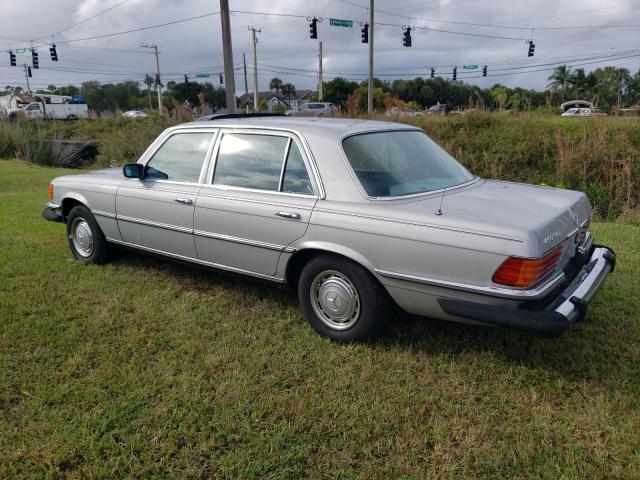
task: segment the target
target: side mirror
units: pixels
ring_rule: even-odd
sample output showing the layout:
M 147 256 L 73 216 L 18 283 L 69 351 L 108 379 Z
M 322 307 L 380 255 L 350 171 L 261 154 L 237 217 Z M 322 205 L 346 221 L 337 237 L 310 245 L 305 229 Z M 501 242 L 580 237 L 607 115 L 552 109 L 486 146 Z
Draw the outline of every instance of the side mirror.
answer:
M 123 166 L 123 173 L 124 177 L 129 178 L 137 178 L 142 180 L 144 177 L 144 165 L 137 163 L 127 164 Z

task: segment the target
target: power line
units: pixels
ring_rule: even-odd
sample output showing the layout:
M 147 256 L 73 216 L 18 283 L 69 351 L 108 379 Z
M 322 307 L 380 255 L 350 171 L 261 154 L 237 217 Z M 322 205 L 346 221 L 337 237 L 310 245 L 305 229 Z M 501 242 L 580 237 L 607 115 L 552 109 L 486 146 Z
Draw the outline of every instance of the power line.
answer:
M 56 36 L 75 27 L 79 25 L 95 18 L 116 8 L 126 3 L 131 0 L 123 0 L 115 5 L 114 5 L 91 16 L 76 23 L 57 32 L 51 35 Z

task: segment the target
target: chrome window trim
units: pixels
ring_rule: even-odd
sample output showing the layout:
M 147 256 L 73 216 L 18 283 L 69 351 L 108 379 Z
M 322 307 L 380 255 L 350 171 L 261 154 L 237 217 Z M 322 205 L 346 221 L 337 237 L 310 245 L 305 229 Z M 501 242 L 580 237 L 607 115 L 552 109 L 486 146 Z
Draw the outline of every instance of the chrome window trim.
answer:
M 291 204 L 280 204 L 269 201 L 259 200 L 251 198 L 237 197 L 217 194 L 207 193 L 206 187 L 213 189 L 218 188 L 211 185 L 204 185 L 202 190 L 198 194 L 199 197 L 217 198 L 221 199 L 254 203 L 263 204 L 273 206 L 291 207 Z M 317 198 L 306 195 L 291 193 L 284 193 L 285 196 L 299 197 L 304 198 Z M 269 194 L 278 193 L 282 192 L 263 191 L 257 190 L 246 190 L 249 191 Z M 312 207 L 308 207 L 299 205 L 296 205 L 296 209 L 307 210 L 312 210 Z M 221 190 L 241 190 L 241 187 L 230 188 L 221 188 Z M 199 206 L 202 208 L 206 208 L 201 205 Z
M 236 134 L 265 135 L 286 137 L 290 140 L 285 148 L 285 154 L 283 164 L 285 165 L 291 142 L 295 142 L 303 157 L 307 174 L 312 183 L 314 193 L 310 194 L 292 194 L 294 195 L 309 198 L 324 198 L 324 190 L 319 180 L 319 176 L 309 174 L 309 166 L 313 171 L 313 163 L 309 160 L 311 157 L 304 154 L 303 151 L 307 153 L 306 149 L 300 148 L 299 135 L 293 131 L 285 129 L 254 127 L 231 127 L 221 126 L 214 150 L 211 157 L 209 170 L 208 170 L 204 181 L 204 185 L 225 189 L 235 189 L 241 191 L 267 193 L 272 193 L 282 195 L 293 195 L 275 190 L 267 190 L 214 183 L 215 177 L 215 171 L 220 148 L 223 138 L 225 134 Z M 281 180 L 285 166 L 281 166 Z M 315 190 L 321 191 L 320 196 Z
M 207 133 L 211 135 L 210 141 L 197 182 L 184 182 L 171 180 L 153 179 L 145 179 L 137 181 L 182 185 L 199 186 L 203 184 L 209 164 L 211 160 L 211 156 L 219 135 L 220 127 L 211 127 L 187 128 L 177 129 L 175 127 L 166 130 L 157 138 L 143 154 L 137 162 L 142 164 L 146 167 L 159 150 L 172 136 L 182 134 Z M 132 181 L 137 179 L 128 179 Z
M 291 247 L 254 240 L 227 235 L 208 232 L 185 227 L 176 226 L 137 218 L 120 215 L 114 215 L 109 218 L 115 218 L 119 221 L 122 221 L 139 224 L 187 234 L 191 234 L 203 237 L 212 238 L 235 243 L 254 246 L 267 249 L 291 253 L 297 250 Z M 93 211 L 91 212 L 98 212 L 106 215 L 103 216 L 111 216 L 107 212 Z
M 406 131 L 416 131 L 427 135 L 422 129 L 415 127 L 404 127 L 402 128 L 386 128 L 365 130 L 350 132 L 339 137 L 337 141 L 338 150 L 343 161 L 360 194 L 366 199 L 372 201 L 389 201 L 409 199 L 425 196 L 441 194 L 446 191 L 450 191 L 465 187 L 475 183 L 482 179 L 476 175 L 470 180 L 461 184 L 436 190 L 429 191 L 390 197 L 377 197 L 368 195 L 356 174 L 342 146 L 343 140 L 352 136 L 375 133 Z
M 280 173 L 278 185 L 278 192 L 282 193 L 283 181 L 288 158 L 290 152 L 292 141 L 291 137 L 289 137 L 285 150 Z M 307 176 L 309 173 L 307 170 Z M 305 167 L 306 169 L 306 164 Z
M 235 273 L 238 273 L 264 279 L 279 283 L 285 283 L 285 279 L 280 277 L 272 276 L 238 268 L 206 261 L 190 257 L 172 253 L 161 250 L 143 246 L 136 244 L 110 238 L 107 238 L 107 241 L 114 243 L 157 254 L 206 266 Z
M 279 192 L 274 190 L 265 190 L 248 188 L 244 187 L 240 187 L 224 185 L 205 185 L 201 186 L 204 187 L 226 191 L 232 191 L 267 194 L 279 196 L 295 197 L 302 198 L 319 198 L 315 195 L 283 192 Z M 215 195 L 210 195 L 199 193 L 199 195 L 203 196 L 216 197 Z M 246 201 L 246 198 L 236 198 L 236 200 Z M 234 197 L 232 197 L 226 197 L 230 199 Z
M 533 288 L 520 290 L 493 286 L 480 286 L 413 275 L 389 271 L 381 269 L 375 269 L 376 273 L 383 277 L 388 278 L 452 289 L 477 293 L 504 298 L 520 300 L 531 300 L 542 297 L 547 292 L 565 278 L 564 272 L 559 272 L 540 285 Z

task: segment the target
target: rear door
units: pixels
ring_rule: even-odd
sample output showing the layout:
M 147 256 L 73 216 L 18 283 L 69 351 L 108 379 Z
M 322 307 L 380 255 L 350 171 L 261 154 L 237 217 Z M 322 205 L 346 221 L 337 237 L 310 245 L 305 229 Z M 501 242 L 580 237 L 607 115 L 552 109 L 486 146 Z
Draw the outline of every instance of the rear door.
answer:
M 200 259 L 231 269 L 271 276 L 275 274 L 279 257 L 289 244 L 305 234 L 311 213 L 318 197 L 318 188 L 309 168 L 310 164 L 300 139 L 291 133 L 278 131 L 225 129 L 221 131 L 206 182 L 199 193 L 195 210 L 194 224 L 196 248 Z
M 193 217 L 196 198 L 213 144 L 215 130 L 179 130 L 169 134 L 148 159 L 144 160 L 146 173 L 144 179 L 127 179 L 119 187 L 116 198 L 117 221 L 123 240 L 128 243 L 156 251 L 189 258 L 197 258 L 193 234 Z

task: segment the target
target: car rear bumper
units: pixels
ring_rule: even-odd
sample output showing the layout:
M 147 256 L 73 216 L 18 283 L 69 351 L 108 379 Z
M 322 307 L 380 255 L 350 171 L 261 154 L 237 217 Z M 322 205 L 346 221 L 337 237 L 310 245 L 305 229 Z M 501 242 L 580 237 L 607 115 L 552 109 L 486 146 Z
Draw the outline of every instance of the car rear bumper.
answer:
M 458 317 L 477 321 L 488 324 L 512 328 L 543 336 L 551 337 L 559 335 L 567 329 L 574 322 L 582 320 L 586 314 L 588 304 L 602 284 L 607 275 L 614 270 L 616 259 L 615 254 L 609 247 L 594 245 L 591 250 L 591 254 L 587 262 L 573 280 L 559 295 L 544 306 L 531 308 L 531 304 L 524 302 L 517 307 L 506 304 L 490 305 L 474 302 L 453 299 L 439 298 L 438 302 L 445 313 Z
M 49 202 L 45 208 L 42 212 L 42 215 L 46 220 L 56 222 L 61 222 L 59 223 L 65 222 L 59 205 Z

